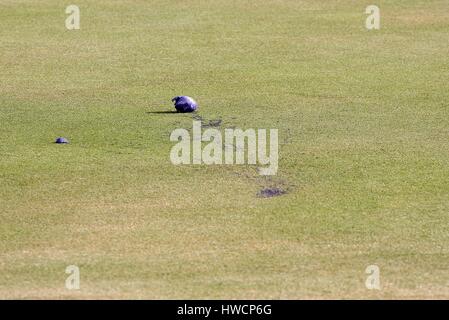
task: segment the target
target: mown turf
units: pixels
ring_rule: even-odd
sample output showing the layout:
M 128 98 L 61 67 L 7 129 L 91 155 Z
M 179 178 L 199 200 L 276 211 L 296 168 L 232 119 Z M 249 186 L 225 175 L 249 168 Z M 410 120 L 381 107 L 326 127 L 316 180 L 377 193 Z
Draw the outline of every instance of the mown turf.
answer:
M 345 0 L 158 1 L 75 1 L 81 10 L 81 31 L 65 30 L 65 4 L 55 0 L 0 1 L 0 298 L 449 298 L 449 40 L 449 13 L 447 0 L 376 1 L 381 10 L 381 31 L 365 30 L 366 2 Z M 200 104 L 199 115 L 206 121 L 222 119 L 221 128 L 279 128 L 280 166 L 276 177 L 260 177 L 253 166 L 173 166 L 169 159 L 171 130 L 192 127 L 192 116 L 157 112 L 171 110 L 171 97 L 182 94 L 193 96 Z M 65 289 L 65 267 L 74 264 L 81 268 L 81 290 L 72 291 Z M 378 264 L 381 272 L 381 291 L 365 289 L 365 267 Z M 265 187 L 287 190 L 286 194 L 268 199 L 258 196 Z M 70 145 L 52 144 L 57 135 L 70 138 Z

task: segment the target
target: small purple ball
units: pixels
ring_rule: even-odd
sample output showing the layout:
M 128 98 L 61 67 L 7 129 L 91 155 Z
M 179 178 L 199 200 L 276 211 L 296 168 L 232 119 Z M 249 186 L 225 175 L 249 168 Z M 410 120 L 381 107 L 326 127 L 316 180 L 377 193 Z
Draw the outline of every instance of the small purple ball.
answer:
M 60 144 L 67 144 L 69 143 L 68 139 L 67 139 L 63 137 L 58 137 L 55 142 L 55 143 Z
M 177 96 L 172 99 L 172 100 L 177 111 L 182 113 L 195 111 L 198 107 L 198 105 L 195 100 L 190 97 L 186 96 Z

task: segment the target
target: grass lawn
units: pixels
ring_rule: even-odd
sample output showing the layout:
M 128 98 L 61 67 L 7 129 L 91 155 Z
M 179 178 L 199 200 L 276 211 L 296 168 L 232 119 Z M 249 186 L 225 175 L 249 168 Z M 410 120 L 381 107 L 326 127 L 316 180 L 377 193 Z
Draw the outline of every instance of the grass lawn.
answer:
M 360 298 L 449 298 L 449 13 L 447 0 L 379 0 L 374 3 L 352 0 L 219 0 L 75 1 L 81 11 L 81 30 L 67 30 L 65 9 L 70 3 L 53 0 L 0 0 L 0 298 L 152 299 L 237 298 L 245 299 Z M 193 117 L 201 117 L 204 122 L 221 119 L 221 128 L 275 128 L 279 130 L 279 170 L 276 176 L 260 176 L 254 165 L 173 165 L 170 161 L 170 133 L 177 128 L 191 129 Z M 196 115 L 161 112 L 173 110 L 171 98 L 182 94 L 194 97 L 201 105 Z M 365 8 L 372 3 L 380 6 L 381 30 L 365 29 Z M 81 277 L 81 290 L 66 290 L 67 265 L 78 265 Z M 367 266 L 379 266 L 381 290 L 368 290 L 365 286 Z M 269 187 L 281 188 L 288 193 L 272 198 L 257 197 L 261 189 Z M 61 146 L 53 143 L 57 136 L 67 137 L 72 143 Z

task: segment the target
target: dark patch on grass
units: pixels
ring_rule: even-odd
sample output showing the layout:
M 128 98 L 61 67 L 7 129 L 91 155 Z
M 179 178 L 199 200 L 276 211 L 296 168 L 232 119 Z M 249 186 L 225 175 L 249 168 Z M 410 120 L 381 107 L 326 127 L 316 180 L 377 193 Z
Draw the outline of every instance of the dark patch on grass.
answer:
M 220 127 L 220 126 L 222 122 L 221 118 L 216 120 L 209 120 L 208 123 L 202 124 L 203 127 Z
M 191 118 L 197 121 L 201 121 L 201 125 L 203 128 L 214 127 L 220 127 L 222 123 L 222 119 L 210 120 L 208 120 L 202 117 L 198 114 L 194 114 Z
M 283 189 L 276 187 L 272 187 L 268 188 L 264 188 L 258 192 L 257 196 L 261 198 L 268 198 L 273 197 L 280 196 L 287 193 L 287 191 Z
M 148 114 L 174 114 L 179 113 L 175 110 L 171 110 L 173 111 L 153 111 L 145 112 Z
M 194 114 L 192 117 L 192 119 L 199 121 L 203 121 L 203 118 L 198 114 Z

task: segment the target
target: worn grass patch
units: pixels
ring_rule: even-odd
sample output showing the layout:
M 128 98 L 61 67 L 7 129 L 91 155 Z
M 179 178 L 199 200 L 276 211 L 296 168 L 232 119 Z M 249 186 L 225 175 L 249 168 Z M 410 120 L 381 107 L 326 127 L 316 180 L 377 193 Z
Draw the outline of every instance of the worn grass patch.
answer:
M 366 3 L 351 0 L 165 1 L 76 1 L 81 10 L 81 30 L 65 30 L 65 4 L 55 0 L 0 1 L 0 298 L 187 298 L 288 298 L 449 298 L 449 141 L 449 14 L 446 0 L 377 1 L 381 11 L 381 30 L 369 32 L 364 28 Z M 210 128 L 275 128 L 279 130 L 279 171 L 275 177 L 261 177 L 254 166 L 173 166 L 169 160 L 171 131 L 177 128 L 191 129 L 193 119 Z M 201 108 L 194 114 L 174 114 L 171 98 L 180 94 L 195 97 Z M 69 264 L 81 267 L 81 290 L 65 290 L 65 269 Z M 367 290 L 365 268 L 374 264 L 381 270 L 381 290 Z M 58 136 L 69 138 L 71 144 L 59 145 L 53 143 Z M 264 198 L 264 193 L 282 196 Z

